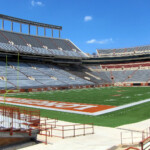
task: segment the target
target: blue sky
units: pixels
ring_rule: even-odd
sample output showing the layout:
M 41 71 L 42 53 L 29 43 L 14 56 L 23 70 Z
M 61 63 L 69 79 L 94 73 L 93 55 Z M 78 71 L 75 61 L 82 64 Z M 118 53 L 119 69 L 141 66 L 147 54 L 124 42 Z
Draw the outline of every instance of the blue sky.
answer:
M 71 39 L 79 48 L 85 52 L 90 53 L 96 52 L 96 49 L 102 49 L 131 47 L 135 46 L 144 45 L 150 45 L 150 0 L 0 0 L 0 13 L 3 14 L 25 19 L 56 25 L 60 25 L 64 28 L 61 33 L 61 37 L 67 39 Z M 57 34 L 55 31 L 55 38 Z

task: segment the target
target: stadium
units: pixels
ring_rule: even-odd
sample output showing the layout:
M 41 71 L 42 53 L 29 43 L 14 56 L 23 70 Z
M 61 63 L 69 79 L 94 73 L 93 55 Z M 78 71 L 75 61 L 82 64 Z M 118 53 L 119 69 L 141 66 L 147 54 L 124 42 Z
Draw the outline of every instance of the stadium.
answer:
M 100 138 L 104 138 L 103 145 L 98 145 L 97 149 L 101 150 L 105 149 L 135 149 L 140 150 L 149 149 L 150 132 L 149 123 L 144 124 L 139 130 L 134 123 L 140 122 L 149 119 L 150 94 L 149 90 L 150 82 L 150 46 L 140 46 L 118 49 L 96 49 L 97 55 L 89 55 L 81 50 L 69 39 L 62 39 L 61 36 L 62 27 L 54 25 L 31 21 L 0 14 L 1 21 L 0 38 L 0 104 L 0 146 L 5 148 L 10 145 L 29 140 L 36 141 L 38 136 L 44 137 L 40 140 L 49 146 L 49 141 L 54 140 L 54 146 L 58 145 L 62 147 L 76 140 L 85 140 L 88 144 L 88 139 L 95 138 L 94 136 L 98 136 L 95 141 L 99 142 Z M 28 25 L 28 33 L 22 33 L 22 24 Z M 5 21 L 9 21 L 11 25 L 9 31 L 5 29 Z M 14 23 L 18 23 L 20 32 L 14 32 Z M 59 142 L 56 144 L 55 138 L 65 139 L 62 146 Z M 43 28 L 44 36 L 38 34 L 39 28 Z M 53 37 L 53 30 L 58 31 L 58 38 Z M 33 25 L 36 30 L 36 35 L 31 34 Z M 47 30 L 51 30 L 51 37 L 47 36 Z M 101 134 L 104 130 L 106 131 L 103 135 L 99 135 L 99 131 Z M 127 129 L 128 124 L 133 124 Z M 114 134 L 117 138 L 113 141 Z M 81 139 L 79 139 L 75 136 L 81 136 Z M 88 149 L 87 146 L 81 149 Z M 112 137 L 108 138 L 109 133 Z M 105 141 L 109 141 L 106 145 Z M 93 145 L 92 149 L 96 149 Z M 95 145 L 98 143 L 91 143 Z

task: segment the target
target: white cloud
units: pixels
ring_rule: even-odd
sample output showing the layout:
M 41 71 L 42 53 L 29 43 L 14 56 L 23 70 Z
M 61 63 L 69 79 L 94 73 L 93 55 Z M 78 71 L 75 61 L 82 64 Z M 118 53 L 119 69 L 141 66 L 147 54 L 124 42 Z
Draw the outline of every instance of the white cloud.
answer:
M 92 44 L 98 42 L 94 39 L 92 39 L 88 41 L 85 43 Z
M 113 42 L 112 38 L 108 38 L 110 39 L 106 39 L 100 40 L 92 39 L 86 42 L 88 44 L 106 44 L 113 43 Z
M 31 5 L 34 7 L 35 6 L 44 6 L 44 5 L 41 1 L 37 1 L 33 0 L 31 1 Z
M 93 19 L 92 16 L 85 16 L 84 19 L 85 22 L 90 21 Z

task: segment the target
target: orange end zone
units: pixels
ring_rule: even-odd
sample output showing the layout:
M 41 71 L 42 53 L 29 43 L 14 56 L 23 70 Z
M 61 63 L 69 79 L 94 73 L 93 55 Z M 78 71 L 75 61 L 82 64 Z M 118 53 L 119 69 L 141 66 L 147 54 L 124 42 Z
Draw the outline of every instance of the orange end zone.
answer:
M 0 103 L 4 103 L 4 101 L 7 103 L 9 104 L 16 105 L 25 106 L 29 107 L 45 109 L 52 110 L 58 110 L 56 111 L 63 110 L 69 112 L 69 111 L 72 112 L 78 112 L 93 113 L 108 109 L 116 107 L 117 106 L 101 105 L 90 104 L 78 103 L 63 102 L 57 101 L 41 100 L 30 99 L 18 98 L 6 97 L 5 100 L 4 100 L 4 97 L 0 96 Z

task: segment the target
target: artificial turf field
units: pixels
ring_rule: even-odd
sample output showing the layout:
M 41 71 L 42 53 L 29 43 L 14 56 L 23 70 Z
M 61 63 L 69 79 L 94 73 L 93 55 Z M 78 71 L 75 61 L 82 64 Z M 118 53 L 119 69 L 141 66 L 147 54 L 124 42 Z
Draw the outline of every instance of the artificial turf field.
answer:
M 26 93 L 10 94 L 6 95 L 9 97 L 26 98 L 35 99 L 46 100 L 50 100 L 66 102 L 72 102 L 81 103 L 94 104 L 105 105 L 120 106 L 122 105 L 131 103 L 150 98 L 150 87 L 104 87 L 106 88 L 101 88 L 81 89 L 63 90 L 59 91 L 39 92 Z M 81 123 L 94 123 L 95 125 L 106 126 L 115 127 L 120 125 L 132 123 L 144 120 L 150 118 L 150 102 L 149 102 L 142 104 L 121 110 L 102 115 L 98 116 L 92 116 L 76 114 L 63 112 L 54 111 L 46 110 L 41 109 L 41 116 L 52 118 L 58 118 L 59 120 L 63 120 L 72 122 Z

